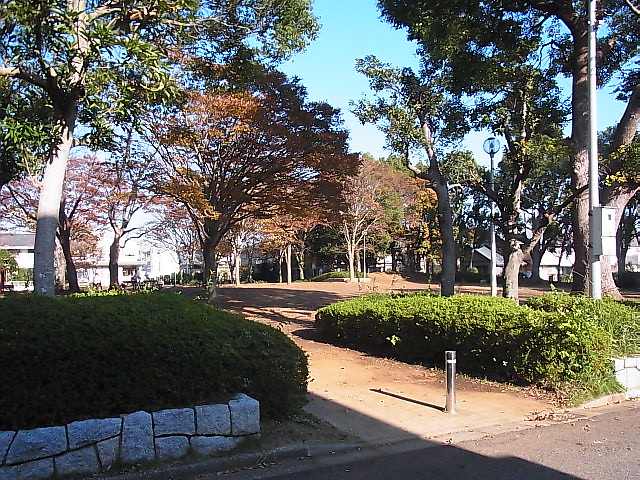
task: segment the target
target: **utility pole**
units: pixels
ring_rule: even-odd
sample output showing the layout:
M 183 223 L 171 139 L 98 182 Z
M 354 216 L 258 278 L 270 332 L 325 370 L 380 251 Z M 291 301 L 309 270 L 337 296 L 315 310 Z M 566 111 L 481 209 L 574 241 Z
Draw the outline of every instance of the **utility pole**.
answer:
M 596 240 L 596 232 L 601 232 L 601 229 L 596 227 L 594 223 L 597 218 L 594 214 L 594 208 L 600 207 L 598 177 L 597 109 L 596 94 L 596 35 L 598 26 L 596 15 L 596 0 L 588 0 L 589 14 L 589 26 L 588 47 L 589 51 L 588 64 L 588 81 L 589 93 L 588 97 L 589 113 L 589 219 L 589 259 L 590 265 L 588 278 L 589 282 L 589 293 L 592 298 L 599 300 L 602 296 L 602 285 L 600 256 L 599 251 L 594 250 L 594 246 L 602 242 L 601 238 Z

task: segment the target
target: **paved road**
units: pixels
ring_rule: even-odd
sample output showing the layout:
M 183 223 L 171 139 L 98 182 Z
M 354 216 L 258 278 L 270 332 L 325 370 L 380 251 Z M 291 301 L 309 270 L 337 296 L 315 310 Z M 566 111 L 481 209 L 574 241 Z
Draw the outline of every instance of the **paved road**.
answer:
M 422 441 L 423 445 L 411 445 L 414 450 L 388 454 L 391 448 L 365 449 L 359 452 L 343 455 L 338 454 L 320 459 L 298 460 L 279 465 L 229 474 L 197 477 L 203 479 L 216 477 L 228 480 L 274 478 L 285 478 L 290 480 L 361 479 L 572 479 L 640 479 L 640 401 L 636 400 L 609 407 L 601 407 L 601 414 L 587 419 L 579 419 L 452 445 L 437 445 Z

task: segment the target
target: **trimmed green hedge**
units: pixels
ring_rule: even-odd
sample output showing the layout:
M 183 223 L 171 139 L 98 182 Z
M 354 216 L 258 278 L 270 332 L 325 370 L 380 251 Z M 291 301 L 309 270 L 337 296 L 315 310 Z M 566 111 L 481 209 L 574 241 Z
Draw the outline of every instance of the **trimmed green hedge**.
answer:
M 626 356 L 640 353 L 640 303 L 629 300 L 616 300 L 608 298 L 597 300 L 580 295 L 573 295 L 557 293 L 548 294 L 532 297 L 527 301 L 527 305 L 534 309 L 554 313 L 562 313 L 582 318 L 603 328 L 612 337 L 613 347 L 612 356 Z
M 592 389 L 605 384 L 605 389 L 616 389 L 609 357 L 613 349 L 611 337 L 604 328 L 585 317 L 567 312 L 551 313 L 517 305 L 508 299 L 469 295 L 446 297 L 427 295 L 408 295 L 395 298 L 389 295 L 376 294 L 333 304 L 318 311 L 316 320 L 322 332 L 340 341 L 380 352 L 385 352 L 405 361 L 442 366 L 445 350 L 457 350 L 458 367 L 463 373 L 500 380 L 537 382 L 558 388 L 568 385 Z
M 311 278 L 310 281 L 315 282 L 319 281 L 323 281 L 331 279 L 341 279 L 350 278 L 350 275 L 348 271 L 336 271 L 332 272 L 328 272 Z M 363 278 L 363 273 L 358 271 L 354 273 L 354 278 Z
M 50 298 L 38 296 L 14 296 L 0 300 L 0 373 L 0 430 L 59 425 L 75 420 L 115 415 L 143 409 L 149 411 L 223 401 L 234 393 L 243 392 L 259 400 L 263 414 L 277 416 L 290 413 L 305 402 L 308 372 L 306 356 L 292 341 L 276 329 L 247 320 L 175 294 L 148 293 L 131 295 Z

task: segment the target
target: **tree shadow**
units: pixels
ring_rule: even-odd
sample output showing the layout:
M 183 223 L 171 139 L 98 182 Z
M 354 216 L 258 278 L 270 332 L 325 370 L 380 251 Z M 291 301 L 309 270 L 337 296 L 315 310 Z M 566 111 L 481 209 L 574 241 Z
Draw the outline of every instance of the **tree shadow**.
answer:
M 305 410 L 344 431 L 361 437 L 366 445 L 354 452 L 331 455 L 329 459 L 311 459 L 307 465 L 297 467 L 298 472 L 292 472 L 290 466 L 286 475 L 269 475 L 269 478 L 279 478 L 312 480 L 352 478 L 383 479 L 479 479 L 508 479 L 531 478 L 547 480 L 566 480 L 580 478 L 544 465 L 514 456 L 487 456 L 450 443 L 443 443 L 420 437 L 361 412 L 355 411 L 328 399 L 310 393 L 310 401 Z M 430 409 L 435 408 L 442 411 L 441 407 L 390 394 L 391 396 L 416 403 Z

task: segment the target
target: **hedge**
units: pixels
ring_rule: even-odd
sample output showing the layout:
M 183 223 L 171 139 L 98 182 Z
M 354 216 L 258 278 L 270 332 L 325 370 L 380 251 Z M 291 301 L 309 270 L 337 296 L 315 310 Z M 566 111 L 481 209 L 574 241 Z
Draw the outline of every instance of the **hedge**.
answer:
M 585 318 L 568 312 L 552 313 L 519 306 L 508 299 L 469 295 L 446 297 L 430 295 L 409 295 L 394 297 L 383 293 L 332 304 L 318 311 L 316 320 L 322 332 L 342 342 L 389 354 L 403 361 L 442 366 L 445 350 L 457 350 L 458 369 L 465 373 L 498 380 L 544 383 L 549 386 L 560 388 L 565 385 L 581 385 L 591 382 L 615 386 L 609 357 L 613 349 L 611 337 L 603 327 Z
M 571 295 L 564 293 L 558 292 L 554 293 L 531 297 L 526 304 L 533 309 L 554 313 L 564 313 L 583 318 L 603 328 L 612 337 L 613 349 L 612 356 L 626 356 L 640 353 L 640 303 L 629 300 L 618 300 L 607 298 L 596 300 L 580 295 Z
M 287 415 L 304 403 L 308 373 L 306 356 L 292 341 L 276 329 L 232 315 L 175 294 L 150 293 L 130 295 L 51 298 L 39 296 L 11 296 L 1 300 L 0 339 L 0 430 L 29 428 L 64 424 L 70 421 L 116 415 L 143 409 L 149 411 L 210 403 L 224 399 L 239 391 L 260 400 L 262 412 L 269 416 Z
M 343 279 L 350 278 L 350 274 L 349 271 L 335 271 L 331 272 L 328 272 L 311 278 L 309 281 L 316 282 L 334 279 Z M 359 271 L 354 272 L 354 278 L 363 278 L 363 273 Z

